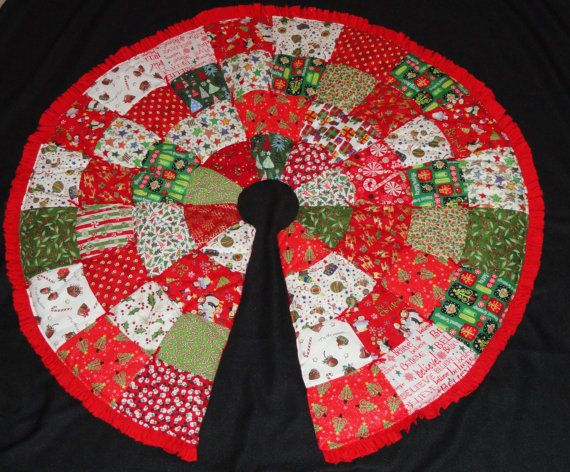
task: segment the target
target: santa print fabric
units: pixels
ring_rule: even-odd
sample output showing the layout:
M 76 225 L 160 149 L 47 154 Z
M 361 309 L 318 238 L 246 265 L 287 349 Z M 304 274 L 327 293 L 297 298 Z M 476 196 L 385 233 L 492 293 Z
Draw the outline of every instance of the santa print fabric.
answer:
M 526 237 L 535 238 L 537 203 L 527 186 L 535 185 L 518 135 L 508 136 L 491 100 L 482 102 L 460 83 L 463 73 L 438 59 L 406 51 L 394 35 L 329 21 L 281 16 L 278 9 L 268 16 L 256 8 L 261 17 L 238 17 L 184 30 L 186 22 L 141 45 L 123 51 L 93 74 L 73 96 L 65 95 L 42 121 L 42 143 L 34 138 L 24 170 L 29 174 L 17 211 L 19 254 L 31 312 L 49 354 L 75 377 L 79 389 L 111 407 L 127 430 L 182 456 L 193 457 L 215 376 L 237 313 L 256 230 L 242 219 L 237 204 L 243 190 L 263 180 L 279 180 L 293 189 L 300 206 L 294 221 L 276 235 L 300 366 L 317 441 L 327 460 L 346 460 L 391 441 L 421 408 L 438 409 L 442 396 L 468 375 L 491 342 L 502 342 L 499 330 L 512 331 L 511 307 L 529 250 Z

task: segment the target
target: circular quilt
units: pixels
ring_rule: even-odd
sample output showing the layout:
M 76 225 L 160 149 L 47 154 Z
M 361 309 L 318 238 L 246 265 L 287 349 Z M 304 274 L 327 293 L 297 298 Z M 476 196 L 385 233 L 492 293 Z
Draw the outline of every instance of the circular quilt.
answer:
M 122 49 L 88 73 L 52 104 L 28 142 L 12 188 L 5 224 L 9 270 L 22 329 L 58 381 L 93 413 L 134 438 L 193 461 L 217 368 L 238 308 L 255 230 L 240 214 L 236 203 L 243 189 L 272 178 L 291 187 L 300 205 L 294 221 L 277 235 L 302 375 L 318 445 L 327 461 L 338 462 L 371 453 L 396 440 L 418 417 L 429 418 L 477 387 L 520 322 L 539 265 L 544 207 L 531 155 L 522 134 L 486 87 L 458 66 L 394 32 L 349 15 L 311 9 L 253 6 L 211 10 Z

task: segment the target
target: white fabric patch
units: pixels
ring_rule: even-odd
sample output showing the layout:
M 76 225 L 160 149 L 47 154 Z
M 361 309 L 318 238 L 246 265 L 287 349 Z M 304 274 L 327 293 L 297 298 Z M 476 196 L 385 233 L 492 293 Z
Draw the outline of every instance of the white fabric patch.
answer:
M 271 83 L 271 75 L 272 57 L 268 52 L 261 50 L 254 50 L 249 53 L 244 53 L 238 54 L 222 62 L 222 69 L 226 81 L 231 93 L 234 98 L 238 98 L 251 91 L 258 90 L 268 90 Z
M 338 168 L 326 170 L 311 180 L 297 187 L 295 191 L 301 206 L 345 206 L 354 204 L 355 200 L 355 187 L 347 175 Z
M 241 220 L 240 222 L 235 225 L 230 227 L 225 231 L 219 234 L 207 243 L 201 250 L 218 264 L 222 265 L 235 272 L 245 273 L 250 256 L 253 242 L 255 235 L 255 228 Z

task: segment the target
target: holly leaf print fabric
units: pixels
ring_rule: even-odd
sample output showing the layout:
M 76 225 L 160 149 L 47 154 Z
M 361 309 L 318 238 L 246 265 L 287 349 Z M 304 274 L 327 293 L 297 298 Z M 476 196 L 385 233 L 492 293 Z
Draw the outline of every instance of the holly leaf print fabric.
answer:
M 369 352 L 364 347 L 350 326 L 345 321 L 331 320 L 320 323 L 312 328 L 305 328 L 300 330 L 297 335 L 297 344 L 298 356 L 305 385 L 311 387 L 353 373 L 359 368 L 371 362 L 372 358 Z
M 338 168 L 327 170 L 318 175 L 313 179 L 306 183 L 299 185 L 295 190 L 300 206 L 348 206 L 354 204 L 355 196 L 355 189 L 350 179 Z
M 297 215 L 296 220 L 304 226 L 311 233 L 317 237 L 327 245 L 332 248 L 336 247 L 342 239 L 347 231 L 353 210 L 352 207 L 344 206 L 301 206 Z
M 183 209 L 179 205 L 164 203 L 151 203 L 143 202 L 134 206 L 133 220 L 136 236 L 138 251 L 150 276 L 157 276 L 175 261 L 187 254 L 196 246 L 189 233 L 185 221 Z
M 31 278 L 29 282 L 28 293 L 33 313 L 39 329 L 52 349 L 56 350 L 68 340 L 92 323 L 106 312 L 91 290 L 83 273 L 83 268 L 81 264 L 72 264 L 43 272 Z

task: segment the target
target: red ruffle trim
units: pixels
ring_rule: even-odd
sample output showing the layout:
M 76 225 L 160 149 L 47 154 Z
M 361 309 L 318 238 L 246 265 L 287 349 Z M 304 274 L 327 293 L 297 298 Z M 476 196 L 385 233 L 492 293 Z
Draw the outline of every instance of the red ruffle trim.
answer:
M 12 183 L 4 224 L 8 276 L 13 286 L 14 305 L 19 316 L 21 329 L 52 374 L 69 394 L 80 400 L 88 411 L 138 441 L 148 445 L 157 446 L 188 461 L 197 460 L 196 447 L 163 433 L 139 426 L 96 397 L 67 369 L 47 343 L 38 329 L 28 299 L 20 257 L 19 236 L 20 209 L 40 145 L 51 139 L 58 117 L 101 75 L 116 65 L 159 44 L 165 40 L 194 28 L 223 20 L 248 16 L 288 16 L 340 23 L 390 40 L 418 56 L 423 60 L 441 69 L 464 85 L 498 123 L 499 129 L 507 134 L 518 159 L 528 192 L 529 208 L 529 226 L 526 242 L 526 253 L 517 290 L 505 321 L 467 375 L 437 400 L 383 431 L 335 449 L 323 451 L 325 461 L 335 463 L 351 460 L 374 452 L 400 439 L 419 418 L 433 418 L 439 415 L 440 410 L 468 395 L 478 387 L 518 326 L 530 297 L 539 267 L 543 242 L 544 208 L 542 194 L 530 149 L 519 128 L 496 101 L 493 94 L 486 86 L 463 69 L 435 52 L 420 46 L 401 33 L 368 23 L 366 19 L 349 14 L 312 8 L 263 6 L 255 4 L 212 9 L 201 13 L 189 20 L 185 20 L 129 46 L 125 46 L 87 73 L 52 103 L 42 116 L 37 131 L 30 136 L 24 150 L 22 159 Z

